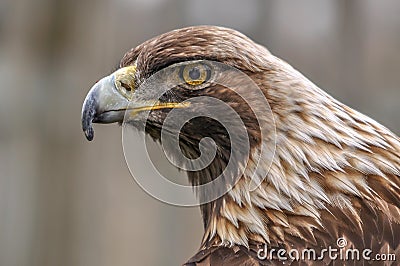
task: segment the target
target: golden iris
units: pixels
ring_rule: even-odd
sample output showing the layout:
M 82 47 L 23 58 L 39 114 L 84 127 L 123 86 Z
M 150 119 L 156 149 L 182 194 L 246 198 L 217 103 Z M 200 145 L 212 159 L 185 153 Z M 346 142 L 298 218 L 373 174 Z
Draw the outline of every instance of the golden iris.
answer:
M 180 74 L 184 81 L 188 84 L 194 86 L 200 85 L 207 81 L 208 80 L 210 75 L 210 71 L 208 67 L 206 65 L 198 63 L 194 63 L 196 64 L 192 64 L 186 65 L 181 68 L 181 72 Z

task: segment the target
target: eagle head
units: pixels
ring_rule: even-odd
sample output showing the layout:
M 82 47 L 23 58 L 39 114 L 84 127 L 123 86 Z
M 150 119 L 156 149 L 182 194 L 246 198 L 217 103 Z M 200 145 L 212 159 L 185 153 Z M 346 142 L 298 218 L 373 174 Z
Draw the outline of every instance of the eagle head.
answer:
M 213 183 L 205 189 L 196 189 L 203 217 L 205 231 L 200 252 L 189 261 L 194 264 L 206 261 L 216 262 L 222 258 L 262 262 L 256 251 L 263 245 L 281 248 L 314 248 L 318 250 L 336 243 L 337 238 L 346 238 L 350 247 L 398 251 L 400 227 L 400 139 L 379 123 L 332 98 L 287 63 L 274 56 L 265 48 L 235 30 L 211 26 L 196 26 L 172 31 L 153 38 L 128 51 L 121 60 L 118 70 L 97 82 L 88 93 L 82 108 L 82 127 L 88 140 L 92 140 L 94 135 L 92 123 L 126 123 L 142 130 L 164 145 L 169 140 L 162 135 L 177 137 L 178 141 L 168 145 L 166 150 L 186 172 L 194 188 Z

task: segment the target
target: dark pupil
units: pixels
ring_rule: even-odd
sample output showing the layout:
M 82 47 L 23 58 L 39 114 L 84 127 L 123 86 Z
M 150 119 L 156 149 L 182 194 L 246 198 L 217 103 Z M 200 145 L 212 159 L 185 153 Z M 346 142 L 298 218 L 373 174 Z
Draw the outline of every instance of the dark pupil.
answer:
M 198 80 L 200 77 L 200 70 L 197 68 L 192 68 L 189 72 L 189 77 L 193 80 Z

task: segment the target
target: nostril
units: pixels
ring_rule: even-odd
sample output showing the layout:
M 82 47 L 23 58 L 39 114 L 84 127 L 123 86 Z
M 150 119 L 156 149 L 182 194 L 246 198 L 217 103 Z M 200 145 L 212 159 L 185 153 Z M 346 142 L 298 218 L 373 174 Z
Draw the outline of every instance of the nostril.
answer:
M 127 84 L 123 82 L 121 82 L 121 86 L 124 88 L 125 88 L 126 91 L 130 92 L 132 90 L 130 86 Z

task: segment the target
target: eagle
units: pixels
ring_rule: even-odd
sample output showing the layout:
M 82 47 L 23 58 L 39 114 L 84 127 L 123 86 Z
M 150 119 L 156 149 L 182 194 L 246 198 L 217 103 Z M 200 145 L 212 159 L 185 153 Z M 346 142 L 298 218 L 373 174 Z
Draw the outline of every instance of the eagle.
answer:
M 143 131 L 157 141 L 162 142 L 162 130 L 169 113 L 177 109 L 181 112 L 200 115 L 180 128 L 177 145 L 186 158 L 193 160 L 201 155 L 202 139 L 211 138 L 215 147 L 215 156 L 208 165 L 195 171 L 186 171 L 189 181 L 194 187 L 211 182 L 224 173 L 223 182 L 198 194 L 204 229 L 204 235 L 198 252 L 187 261 L 185 265 L 323 265 L 359 264 L 369 263 L 394 265 L 396 261 L 378 261 L 376 254 L 400 256 L 400 139 L 383 125 L 340 102 L 322 90 L 289 64 L 273 55 L 267 49 L 236 30 L 214 26 L 193 26 L 168 32 L 150 39 L 125 53 L 116 71 L 96 82 L 87 95 L 82 108 L 82 128 L 89 142 L 94 136 L 93 123 L 122 123 L 126 120 L 134 127 L 145 119 Z M 242 123 L 232 122 L 233 130 L 230 136 L 222 123 L 204 116 L 211 103 L 202 102 L 199 97 L 216 99 L 235 111 Z M 354 259 L 326 256 L 328 246 L 340 251 L 358 251 L 365 257 Z M 249 153 L 236 153 L 230 140 L 236 135 L 248 139 Z M 232 74 L 234 70 L 239 71 L 258 87 L 266 101 L 258 101 L 241 77 Z M 318 258 L 289 256 L 293 250 L 315 252 Z M 219 74 L 237 87 L 236 91 L 214 81 Z M 142 86 L 154 76 L 159 86 Z M 158 89 L 167 83 L 170 88 L 159 96 Z M 163 79 L 157 79 L 156 73 L 167 69 Z M 234 163 L 230 171 L 224 172 L 231 158 Z M 218 194 L 225 181 L 227 189 L 222 195 Z M 264 104 L 268 105 L 268 112 L 258 112 Z M 226 113 L 224 122 L 229 124 L 231 116 Z M 255 100 L 250 102 L 244 100 L 240 95 Z M 211 195 L 211 201 L 201 201 Z M 225 117 L 222 110 L 218 116 Z

